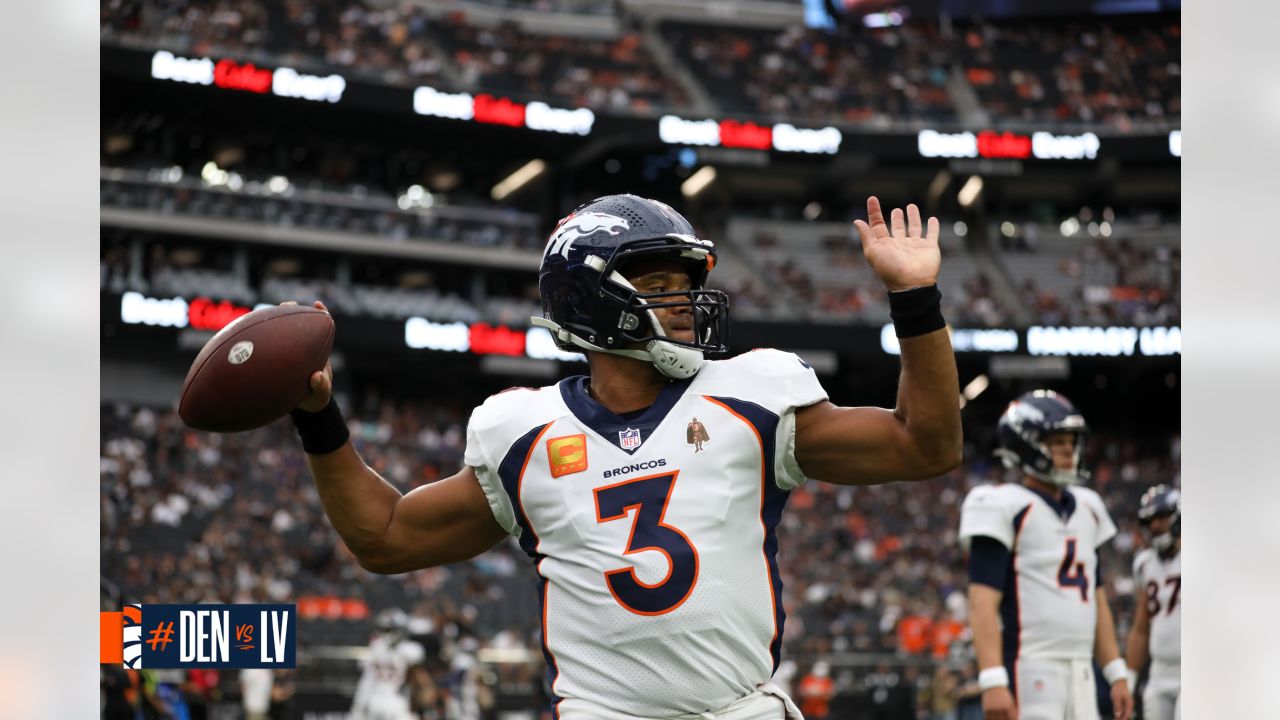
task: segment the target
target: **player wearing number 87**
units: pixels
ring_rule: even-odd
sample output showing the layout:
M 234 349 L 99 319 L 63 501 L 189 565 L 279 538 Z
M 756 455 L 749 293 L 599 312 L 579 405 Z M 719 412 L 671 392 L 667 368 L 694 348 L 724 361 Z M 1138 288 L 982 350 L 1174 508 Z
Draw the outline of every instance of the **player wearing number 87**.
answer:
M 1150 661 L 1151 665 L 1143 697 L 1144 720 L 1180 720 L 1181 579 L 1180 552 L 1181 547 L 1180 526 L 1181 502 L 1179 489 L 1158 485 L 1149 489 L 1141 498 L 1138 513 L 1149 547 L 1136 554 L 1133 565 L 1134 579 L 1138 592 L 1133 625 L 1129 636 L 1126 657 L 1135 674 Z
M 548 241 L 539 276 L 544 315 L 534 323 L 549 328 L 560 347 L 587 353 L 591 373 L 542 388 L 499 393 L 475 410 L 468 426 L 464 468 L 454 476 L 402 496 L 367 468 L 347 440 L 341 415 L 330 401 L 331 370 L 313 376 L 313 393 L 294 414 L 327 515 L 364 567 L 379 572 L 403 572 L 476 556 L 512 534 L 531 558 L 540 581 L 543 647 L 556 714 L 561 720 L 626 720 L 697 714 L 741 720 L 799 718 L 799 710 L 771 680 L 779 664 L 785 619 L 775 531 L 790 490 L 811 478 L 844 485 L 934 478 L 958 465 L 961 453 L 958 379 L 935 282 L 940 263 L 937 220 L 924 225 L 914 205 L 885 219 L 875 198 L 868 201 L 869 222 L 858 221 L 867 261 L 885 284 L 902 347 L 902 373 L 896 410 L 836 407 L 828 399 L 812 368 L 793 354 L 766 349 L 719 361 L 703 355 L 727 350 L 728 298 L 703 286 L 715 259 L 715 246 L 667 205 L 627 194 L 597 199 L 562 220 Z M 687 442 L 693 417 L 701 427 L 702 451 Z
M 985 715 L 988 720 L 1095 720 L 1099 717 L 1092 659 L 1103 666 L 1117 720 L 1126 720 L 1133 709 L 1125 662 L 1120 657 L 1113 621 L 1099 567 L 1097 549 L 1116 535 L 1116 528 L 1097 492 L 1075 484 L 1087 475 L 1081 464 L 1087 427 L 1084 419 L 1066 398 L 1050 390 L 1034 390 L 1011 402 L 997 426 L 998 454 L 1007 467 L 1021 474 L 1022 482 L 975 487 L 963 503 L 959 536 L 968 553 L 970 613 Z

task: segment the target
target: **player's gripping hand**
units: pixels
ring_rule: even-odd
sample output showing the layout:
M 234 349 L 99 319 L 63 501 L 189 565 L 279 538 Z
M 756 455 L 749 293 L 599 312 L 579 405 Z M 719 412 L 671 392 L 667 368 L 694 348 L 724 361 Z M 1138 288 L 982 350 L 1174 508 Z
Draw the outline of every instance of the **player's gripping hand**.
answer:
M 311 392 L 297 407 L 308 412 L 317 412 L 324 409 L 328 404 L 331 398 L 333 385 L 332 380 L 333 372 L 331 362 L 326 362 L 324 370 L 313 373 L 310 379 Z M 328 313 L 327 307 L 320 301 L 314 301 L 313 306 L 322 311 Z M 297 305 L 295 301 L 287 301 L 280 305 Z
M 1008 687 L 995 687 L 984 690 L 981 700 L 985 720 L 1017 720 L 1018 714 L 1015 701 Z
M 929 217 L 926 227 L 922 225 L 919 209 L 913 203 L 907 206 L 905 217 L 902 209 L 892 209 L 889 227 L 885 222 L 878 199 L 873 196 L 867 200 L 868 221 L 857 220 L 853 221 L 860 233 L 864 254 L 870 266 L 889 291 L 899 291 L 936 284 L 941 261 L 939 245 L 939 224 L 937 218 Z
M 1134 707 L 1134 703 L 1127 680 L 1123 679 L 1111 684 L 1110 693 L 1112 701 L 1115 720 L 1129 720 L 1132 716 Z

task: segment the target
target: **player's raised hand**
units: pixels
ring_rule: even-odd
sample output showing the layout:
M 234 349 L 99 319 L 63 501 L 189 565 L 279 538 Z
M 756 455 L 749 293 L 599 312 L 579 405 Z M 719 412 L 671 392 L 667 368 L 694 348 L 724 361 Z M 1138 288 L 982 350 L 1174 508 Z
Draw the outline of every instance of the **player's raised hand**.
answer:
M 860 234 L 865 257 L 878 277 L 890 291 L 898 291 L 935 284 L 941 263 L 941 256 L 938 243 L 939 225 L 937 218 L 930 217 L 926 226 L 922 225 L 919 209 L 913 204 L 908 205 L 905 214 L 902 209 L 893 209 L 887 226 L 878 200 L 874 195 L 867 200 L 868 221 L 853 220 Z
M 311 392 L 297 407 L 308 412 L 317 412 L 324 409 L 329 403 L 332 393 L 333 383 L 332 379 L 333 373 L 331 362 L 326 362 L 324 370 L 313 373 L 310 379 Z M 313 306 L 318 309 L 328 313 L 327 307 L 320 301 L 314 301 Z M 297 305 L 295 301 L 286 301 L 280 305 Z
M 1008 687 L 992 687 L 982 693 L 981 701 L 985 720 L 1017 720 L 1018 716 L 1017 708 L 1011 692 Z

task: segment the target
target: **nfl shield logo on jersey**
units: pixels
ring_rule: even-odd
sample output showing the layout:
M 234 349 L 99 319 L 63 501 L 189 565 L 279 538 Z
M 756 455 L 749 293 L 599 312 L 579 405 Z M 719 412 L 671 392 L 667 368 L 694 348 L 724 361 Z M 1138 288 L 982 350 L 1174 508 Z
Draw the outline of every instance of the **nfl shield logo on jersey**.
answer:
M 642 442 L 640 430 L 628 428 L 619 432 L 619 441 L 620 447 L 624 450 L 633 450 L 639 448 Z

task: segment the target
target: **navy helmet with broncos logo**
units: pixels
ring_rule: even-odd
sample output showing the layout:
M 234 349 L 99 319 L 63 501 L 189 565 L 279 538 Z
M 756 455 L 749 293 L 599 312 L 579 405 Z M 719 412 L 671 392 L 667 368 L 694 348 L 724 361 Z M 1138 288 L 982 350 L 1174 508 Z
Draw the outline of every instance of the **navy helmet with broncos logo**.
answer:
M 1088 476 L 1083 466 L 1084 441 L 1088 428 L 1083 417 L 1067 398 L 1051 390 L 1040 389 L 1025 393 L 1010 403 L 998 421 L 997 436 L 999 447 L 995 452 L 1010 469 L 1019 469 L 1025 473 L 1045 482 L 1064 487 Z M 1074 464 L 1069 470 L 1055 467 L 1053 456 L 1043 439 L 1049 435 L 1064 432 L 1075 435 Z
M 602 197 L 583 205 L 560 221 L 548 240 L 539 272 L 539 288 L 544 316 L 531 319 L 534 325 L 548 328 L 560 349 L 571 351 L 591 350 L 651 361 L 660 372 L 671 378 L 687 378 L 698 372 L 704 353 L 727 352 L 728 298 L 724 292 L 703 288 L 716 257 L 712 241 L 698 238 L 692 226 L 683 216 L 662 202 L 627 194 Z M 687 290 L 641 293 L 619 272 L 627 262 L 640 258 L 668 258 L 681 263 L 688 273 L 692 286 Z M 694 340 L 685 342 L 667 336 L 652 310 L 684 306 L 692 309 Z
M 1181 502 L 1180 490 L 1164 484 L 1159 484 L 1148 489 L 1141 498 L 1137 515 L 1152 546 L 1158 551 L 1163 553 L 1169 550 L 1180 536 Z M 1166 531 L 1159 534 L 1151 533 L 1150 522 L 1158 517 L 1170 517 L 1171 521 Z

